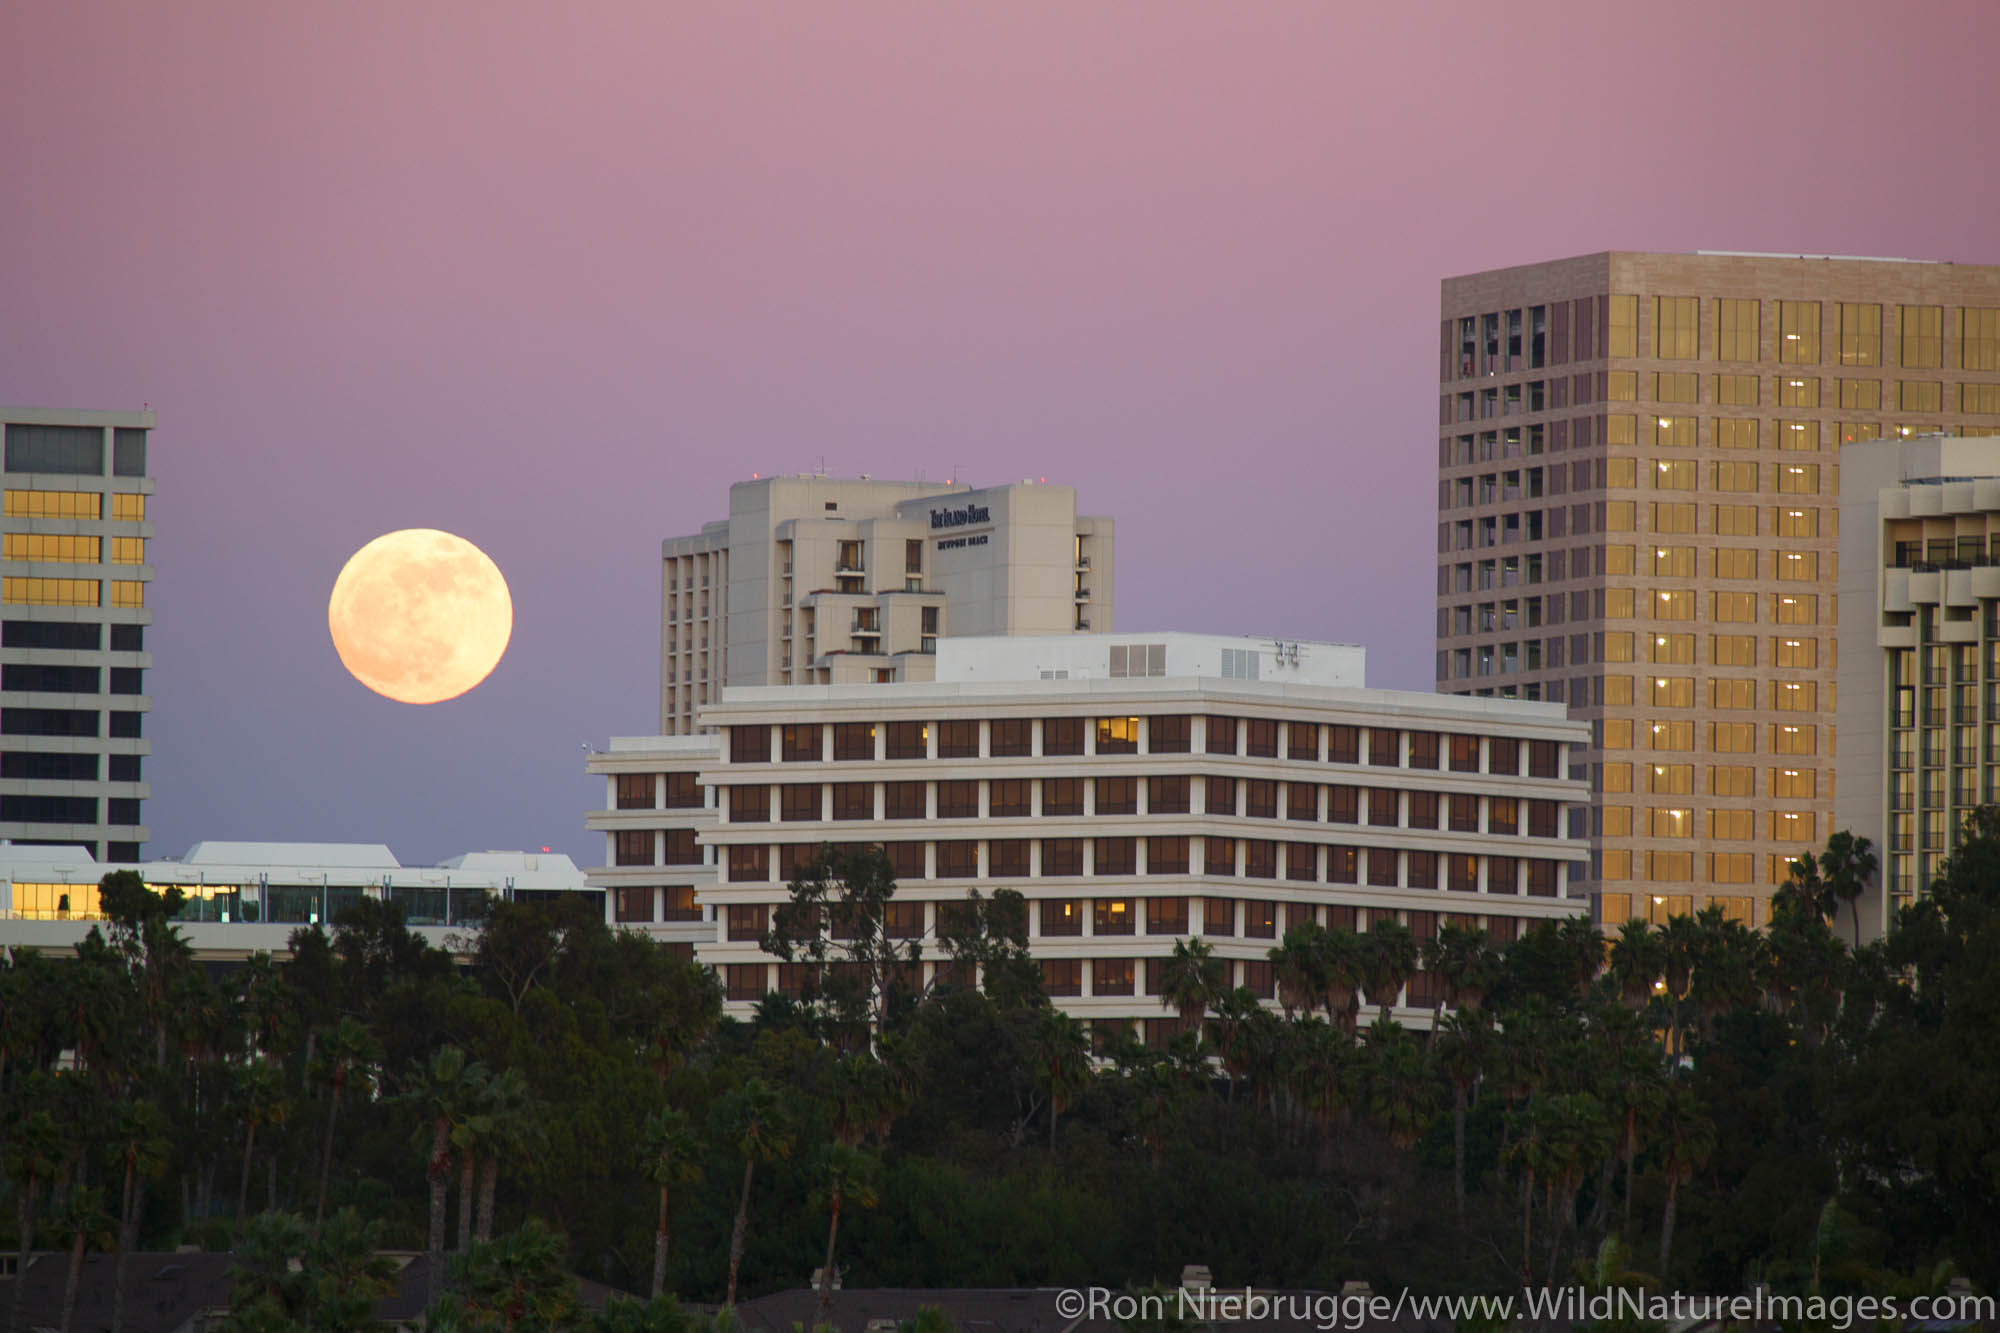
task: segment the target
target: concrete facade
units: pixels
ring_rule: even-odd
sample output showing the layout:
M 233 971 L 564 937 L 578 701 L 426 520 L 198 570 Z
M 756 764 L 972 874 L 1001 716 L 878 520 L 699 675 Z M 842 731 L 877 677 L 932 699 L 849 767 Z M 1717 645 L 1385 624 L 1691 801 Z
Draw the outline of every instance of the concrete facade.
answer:
M 1838 721 L 1842 744 L 1835 824 L 1872 840 L 1881 871 L 1858 905 L 1858 925 L 1864 937 L 1885 933 L 1897 910 L 1925 892 L 1959 839 L 1966 815 L 1979 805 L 2000 801 L 2000 437 L 1958 438 L 1930 435 L 1904 440 L 1848 444 L 1841 449 L 1842 566 Z
M 1077 516 L 1073 488 L 1025 482 L 977 489 L 953 484 L 842 479 L 813 475 L 760 479 L 731 486 L 729 517 L 687 537 L 667 539 L 662 549 L 661 733 L 690 733 L 698 707 L 714 700 L 725 686 L 806 683 L 863 683 L 929 679 L 938 640 L 956 634 L 1051 634 L 1111 629 L 1114 532 L 1111 519 Z
M 1504 942 L 1533 922 L 1587 910 L 1571 886 L 1586 864 L 1586 844 L 1567 835 L 1569 811 L 1588 797 L 1569 765 L 1590 734 L 1558 705 L 1362 689 L 1359 648 L 1185 635 L 1088 636 L 1071 641 L 1004 639 L 941 648 L 936 682 L 732 688 L 699 715 L 708 736 L 616 739 L 586 767 L 607 780 L 607 805 L 586 818 L 606 839 L 606 865 L 588 870 L 590 884 L 608 889 L 614 922 L 684 944 L 723 975 L 731 1013 L 745 1014 L 766 993 L 800 983 L 758 944 L 797 867 L 823 844 L 881 843 L 898 869 L 898 934 L 925 944 L 924 983 L 939 981 L 938 913 L 974 890 L 1017 889 L 1030 903 L 1030 948 L 1058 1005 L 1079 1016 L 1168 1035 L 1156 969 L 1180 939 L 1204 936 L 1240 983 L 1272 999 L 1269 953 L 1289 926 L 1308 921 L 1353 928 L 1398 918 L 1424 938 L 1446 921 L 1483 926 Z M 1176 661 L 1223 664 L 1225 651 L 1256 658 L 1255 675 L 1175 674 Z M 1168 638 L 1169 670 L 1132 677 L 1128 664 Z M 1433 994 L 1419 977 L 1401 1003 L 1406 1021 L 1425 1019 Z M 1041 662 L 1066 658 L 1106 674 L 1043 678 Z M 1294 649 L 1301 662 L 1352 685 L 1285 677 Z M 1107 671 L 1121 647 L 1128 674 Z
M 1840 448 L 1845 442 L 1943 432 L 1986 432 L 2000 419 L 2000 268 L 1836 257 L 1612 252 L 1449 279 L 1441 285 L 1436 675 L 1440 691 L 1562 701 L 1593 727 L 1590 879 L 1606 924 L 1721 905 L 1732 917 L 1762 925 L 1767 895 L 1835 830 Z
M 0 715 L 0 839 L 76 846 L 107 860 L 137 862 L 147 837 L 142 804 L 151 793 L 142 768 L 150 749 L 144 726 L 151 704 L 147 688 L 151 522 L 147 507 L 154 490 L 145 455 L 154 414 L 0 407 L 0 430 L 5 440 L 5 506 L 0 516 Z

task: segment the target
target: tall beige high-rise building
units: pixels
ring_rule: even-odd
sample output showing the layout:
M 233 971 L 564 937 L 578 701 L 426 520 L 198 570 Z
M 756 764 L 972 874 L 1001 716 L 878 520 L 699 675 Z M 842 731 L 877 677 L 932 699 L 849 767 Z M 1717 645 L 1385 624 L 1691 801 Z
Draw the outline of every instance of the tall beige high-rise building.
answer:
M 1027 482 L 975 489 L 963 485 L 802 475 L 759 479 L 731 486 L 729 516 L 690 536 L 666 539 L 662 551 L 661 732 L 668 735 L 692 733 L 698 707 L 719 700 L 723 686 L 863 683 L 931 679 L 936 640 L 945 635 L 1037 635 L 1108 631 L 1112 628 L 1113 524 L 1110 518 L 1078 516 L 1074 488 Z
M 1833 830 L 1840 443 L 1931 432 L 1985 434 L 2000 417 L 2000 267 L 1796 255 L 1610 253 L 1451 278 L 1441 286 L 1437 684 L 1441 691 L 1564 701 L 1592 726 L 1591 878 L 1601 920 L 1655 919 L 1717 903 L 1736 918 L 1763 925 L 1763 904 L 1795 856 L 1818 847 Z

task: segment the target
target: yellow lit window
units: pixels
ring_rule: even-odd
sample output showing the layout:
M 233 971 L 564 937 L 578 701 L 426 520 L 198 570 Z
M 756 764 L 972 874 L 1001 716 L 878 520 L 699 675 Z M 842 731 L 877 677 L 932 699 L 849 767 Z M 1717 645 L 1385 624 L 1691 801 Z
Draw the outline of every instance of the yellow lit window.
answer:
M 1715 388 L 1714 401 L 1719 405 L 1726 405 L 1754 407 L 1759 405 L 1759 381 L 1755 374 L 1717 374 L 1714 378 Z
M 7 577 L 0 580 L 0 603 L 18 605 L 97 606 L 100 600 L 100 581 L 80 579 Z
M 12 886 L 12 912 L 16 918 L 41 920 L 80 919 L 102 919 L 98 885 L 89 883 L 30 883 L 17 881 Z
M 10 561 L 42 563 L 95 564 L 100 561 L 100 543 L 98 537 L 54 534 L 8 533 L 0 547 L 0 557 Z
M 1815 817 L 1811 812 L 1772 811 L 1770 815 L 1770 836 L 1773 841 L 1789 843 L 1815 842 Z
M 1757 536 L 1756 507 L 1747 505 L 1716 505 L 1712 509 L 1713 531 L 1718 536 Z
M 1819 510 L 1810 508 L 1781 508 L 1774 510 L 1776 535 L 1790 537 L 1812 537 L 1817 535 Z
M 1694 616 L 1695 594 L 1687 590 L 1658 590 L 1653 595 L 1652 613 L 1655 620 L 1668 621 L 1692 620 Z
M 1804 682 L 1781 681 L 1772 683 L 1772 704 L 1775 711 L 1816 711 L 1816 683 L 1809 681 Z
M 1603 678 L 1604 682 L 1604 704 L 1611 707 L 1630 706 L 1634 700 L 1634 678 L 1627 675 L 1608 675 Z
M 1820 556 L 1817 552 L 1809 551 L 1800 552 L 1787 551 L 1776 553 L 1776 577 L 1782 581 L 1816 581 L 1819 577 Z M 1829 579 L 1837 577 L 1837 557 L 1829 551 L 1827 558 Z
M 1754 548 L 1719 547 L 1714 549 L 1712 555 L 1712 572 L 1715 578 L 1732 579 L 1754 579 L 1757 575 L 1758 554 Z
M 1836 435 L 1841 444 L 1874 440 L 1880 438 L 1881 428 L 1878 423 L 1860 423 L 1845 422 L 1836 424 Z
M 1658 460 L 1652 468 L 1652 484 L 1655 489 L 1693 490 L 1696 485 L 1696 463 L 1693 459 Z
M 1778 380 L 1778 400 L 1780 406 L 1793 407 L 1797 406 L 1816 407 L 1819 403 L 1819 379 L 1810 377 L 1782 376 Z
M 114 537 L 111 540 L 111 563 L 129 565 L 141 565 L 145 563 L 145 552 L 146 538 Z
M 1840 360 L 1843 365 L 1873 366 L 1881 363 L 1882 317 L 1880 305 L 1869 303 L 1838 303 L 1840 327 Z
M 1771 724 L 1771 753 L 1782 755 L 1810 755 L 1817 753 L 1816 726 L 1802 724 Z
M 1752 853 L 1717 853 L 1709 854 L 1710 882 L 1717 884 L 1744 884 L 1752 882 L 1754 874 L 1754 858 Z M 1712 902 L 1724 903 L 1726 919 L 1742 921 L 1747 927 L 1750 923 L 1750 900 L 1746 898 L 1711 898 Z M 1729 904 L 1741 905 L 1732 909 Z
M 1648 738 L 1649 748 L 1654 750 L 1685 751 L 1694 749 L 1694 724 L 1690 721 L 1656 721 L 1648 724 Z
M 1637 460 L 1630 457 L 1616 457 L 1605 460 L 1605 475 L 1607 488 L 1632 488 L 1636 486 Z
M 1711 595 L 1711 619 L 1719 623 L 1755 623 L 1757 616 L 1757 594 L 1750 592 L 1733 592 L 1713 591 Z
M 1760 358 L 1759 337 L 1760 302 L 1753 299 L 1723 299 L 1717 301 L 1717 321 L 1718 325 L 1717 356 L 1720 361 L 1755 362 Z
M 1659 447 L 1692 448 L 1697 445 L 1697 416 L 1687 415 L 1683 416 L 1660 416 L 1655 418 L 1654 433 L 1654 444 Z
M 1715 764 L 1707 767 L 1707 789 L 1710 796 L 1747 798 L 1753 796 L 1754 769 L 1744 765 L 1725 765 Z
M 1653 378 L 1653 400 L 1662 403 L 1698 403 L 1698 376 L 1692 372 L 1656 372 Z
M 1695 548 L 1682 546 L 1648 548 L 1652 551 L 1652 564 L 1651 571 L 1654 577 L 1667 577 L 1685 579 L 1695 577 Z
M 1614 357 L 1632 357 L 1637 355 L 1638 299 L 1636 295 L 1612 295 L 1608 301 L 1608 338 L 1606 346 L 1607 355 Z
M 1605 592 L 1605 618 L 1609 620 L 1628 620 L 1633 617 L 1634 605 L 1634 591 L 1629 588 L 1607 588 Z
M 1611 718 L 1602 720 L 1603 736 L 1602 750 L 1628 750 L 1632 748 L 1632 723 L 1630 719 Z
M 1963 311 L 1962 368 L 1969 370 L 2000 370 L 2000 309 L 1967 308 Z
M 142 608 L 145 604 L 144 597 L 145 583 L 138 581 L 113 581 L 110 586 L 111 598 L 109 605 L 119 608 Z
M 1756 702 L 1756 684 L 1755 680 L 1732 678 L 1712 678 L 1709 682 L 1709 703 L 1711 708 L 1718 710 L 1741 710 L 1754 709 Z
M 1691 795 L 1693 780 L 1693 764 L 1645 764 L 1640 767 L 1646 778 L 1646 789 L 1649 794 L 1660 795 Z
M 1636 513 L 1636 501 L 1609 501 L 1606 505 L 1605 531 L 1614 532 L 1628 532 L 1634 530 Z
M 1719 666 L 1752 667 L 1756 666 L 1756 638 L 1750 635 L 1712 635 L 1710 641 L 1711 645 L 1710 660 L 1712 665 Z
M 1711 809 L 1708 813 L 1708 837 L 1714 840 L 1747 841 L 1754 839 L 1754 812 L 1747 810 L 1733 810 Z
M 1756 727 L 1753 723 L 1711 722 L 1709 726 L 1710 751 L 1715 753 L 1728 754 L 1741 754 L 1756 753 Z
M 1777 423 L 1777 444 L 1780 449 L 1794 451 L 1816 451 L 1819 447 L 1819 423 L 1815 421 L 1790 421 L 1782 420 Z
M 1778 491 L 1782 494 L 1818 494 L 1818 464 L 1785 464 L 1778 467 Z
M 1759 466 L 1756 462 L 1718 460 L 1712 464 L 1712 489 L 1725 492 L 1754 493 L 1758 488 Z
M 1631 765 L 1626 762 L 1602 764 L 1603 790 L 1607 793 L 1629 793 L 1632 789 L 1632 780 Z
M 1630 631 L 1606 632 L 1604 639 L 1602 660 L 1606 662 L 1629 662 L 1633 660 L 1633 637 Z
M 1774 797 L 1790 799 L 1814 799 L 1816 795 L 1816 770 L 1809 768 L 1775 768 L 1770 771 L 1771 792 Z
M 120 521 L 144 521 L 146 514 L 146 496 L 138 493 L 115 493 L 112 497 L 112 519 Z
M 1772 641 L 1773 664 L 1778 667 L 1801 668 L 1813 668 L 1817 667 L 1817 654 L 1818 640 L 1809 638 L 1776 637 Z
M 1841 407 L 1848 410 L 1879 411 L 1881 404 L 1881 380 L 1842 379 L 1838 381 Z
M 1609 881 L 1622 881 L 1631 879 L 1630 868 L 1631 864 L 1629 849 L 1606 849 L 1603 853 L 1602 868 L 1602 879 Z M 1625 897 L 1625 895 L 1606 895 L 1611 898 Z
M 1647 880 L 1654 883 L 1679 885 L 1689 883 L 1693 873 L 1691 852 L 1647 851 L 1645 855 Z M 1668 916 L 1689 915 L 1690 896 L 1683 895 L 1668 895 L 1664 908 Z
M 1961 411 L 1966 414 L 1987 415 L 2000 414 L 2000 384 L 1974 384 L 1968 383 L 1961 386 Z
M 1685 838 L 1693 835 L 1693 810 L 1682 808 L 1650 808 L 1648 812 L 1648 836 L 1656 838 Z
M 1759 422 L 1755 420 L 1741 420 L 1718 418 L 1713 423 L 1713 438 L 1716 447 L 1732 449 L 1756 449 L 1759 445 Z
M 1607 445 L 1632 445 L 1636 443 L 1636 419 L 1633 415 L 1615 414 L 1605 417 L 1606 441 Z
M 1936 306 L 1905 306 L 1898 309 L 1899 343 L 1899 361 L 1902 366 L 1913 368 L 1935 368 L 1942 366 L 1943 324 L 1943 308 Z
M 1629 545 L 1610 545 L 1603 548 L 1604 556 L 1604 573 L 1614 575 L 1630 575 L 1634 573 L 1634 560 L 1635 548 Z
M 1137 749 L 1139 720 L 1135 717 L 1108 717 L 1097 719 L 1097 744 L 1100 753 L 1122 753 Z
M 1779 361 L 1785 364 L 1816 364 L 1820 362 L 1820 308 L 1818 302 L 1794 301 L 1779 301 L 1778 305 Z
M 1602 808 L 1601 829 L 1602 836 L 1611 837 L 1629 837 L 1632 829 L 1632 807 L 1608 805 Z
M 1898 404 L 1901 411 L 1916 411 L 1937 412 L 1942 410 L 1942 385 L 1937 382 L 1898 381 Z
M 1651 634 L 1646 636 L 1649 649 L 1649 660 L 1655 664 L 1672 665 L 1692 665 L 1694 658 L 1694 636 L 1690 634 Z
M 1656 677 L 1651 680 L 1650 703 L 1653 708 L 1691 708 L 1694 702 L 1694 681 L 1687 677 Z
M 1637 400 L 1637 373 L 1630 371 L 1613 371 L 1608 374 L 1606 400 L 1614 402 L 1630 402 Z
M 1817 596 L 1804 594 L 1794 595 L 1778 594 L 1773 596 L 1773 622 L 1780 624 L 1818 624 Z
M 38 517 L 96 519 L 100 517 L 101 495 L 95 492 L 43 491 L 9 489 L 4 492 L 4 514 L 8 517 Z
M 1672 534 L 1690 534 L 1696 531 L 1696 507 L 1693 503 L 1677 502 L 1656 502 L 1651 505 L 1651 530 L 1657 533 Z
M 1655 321 L 1653 355 L 1659 359 L 1695 359 L 1697 355 L 1699 300 L 1694 297 L 1656 297 L 1653 302 Z

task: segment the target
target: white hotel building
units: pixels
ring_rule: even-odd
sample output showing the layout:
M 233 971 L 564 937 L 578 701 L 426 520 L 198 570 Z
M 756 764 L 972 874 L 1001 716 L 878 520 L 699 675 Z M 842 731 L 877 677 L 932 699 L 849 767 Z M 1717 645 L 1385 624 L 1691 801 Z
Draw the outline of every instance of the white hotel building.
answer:
M 1365 689 L 1360 647 L 1178 634 L 1087 635 L 950 639 L 938 645 L 934 682 L 732 688 L 699 712 L 707 735 L 615 739 L 586 766 L 606 779 L 606 807 L 587 818 L 606 838 L 607 860 L 587 881 L 608 891 L 611 920 L 676 942 L 722 974 L 729 1011 L 744 1016 L 767 992 L 796 990 L 803 976 L 759 946 L 793 873 L 824 844 L 883 844 L 899 876 L 890 933 L 923 942 L 927 982 L 948 959 L 937 942 L 937 906 L 1005 887 L 1030 902 L 1030 948 L 1058 1005 L 1083 1018 L 1146 1023 L 1154 1040 L 1172 1031 L 1159 996 L 1159 966 L 1178 940 L 1201 935 L 1231 967 L 1231 982 L 1274 997 L 1269 953 L 1290 926 L 1309 921 L 1358 929 L 1395 918 L 1426 939 L 1445 921 L 1481 926 L 1503 943 L 1534 922 L 1587 910 L 1569 891 L 1586 866 L 1587 843 L 1569 838 L 1569 809 L 1589 799 L 1569 760 L 1590 738 L 1560 705 Z M 1402 997 L 1405 1020 L 1428 1015 L 1432 992 L 1420 975 Z

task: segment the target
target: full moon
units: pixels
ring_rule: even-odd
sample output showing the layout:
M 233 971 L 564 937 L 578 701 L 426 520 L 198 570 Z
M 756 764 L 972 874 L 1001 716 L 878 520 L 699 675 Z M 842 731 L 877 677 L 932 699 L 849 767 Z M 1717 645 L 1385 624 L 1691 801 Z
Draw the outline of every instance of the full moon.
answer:
M 460 696 L 480 684 L 498 663 L 510 642 L 512 623 L 511 595 L 498 568 L 477 546 L 453 534 L 433 529 L 405 529 L 380 536 L 359 549 L 345 564 L 334 584 L 327 610 L 332 641 L 344 666 L 363 685 L 387 698 L 410 704 L 430 704 Z

